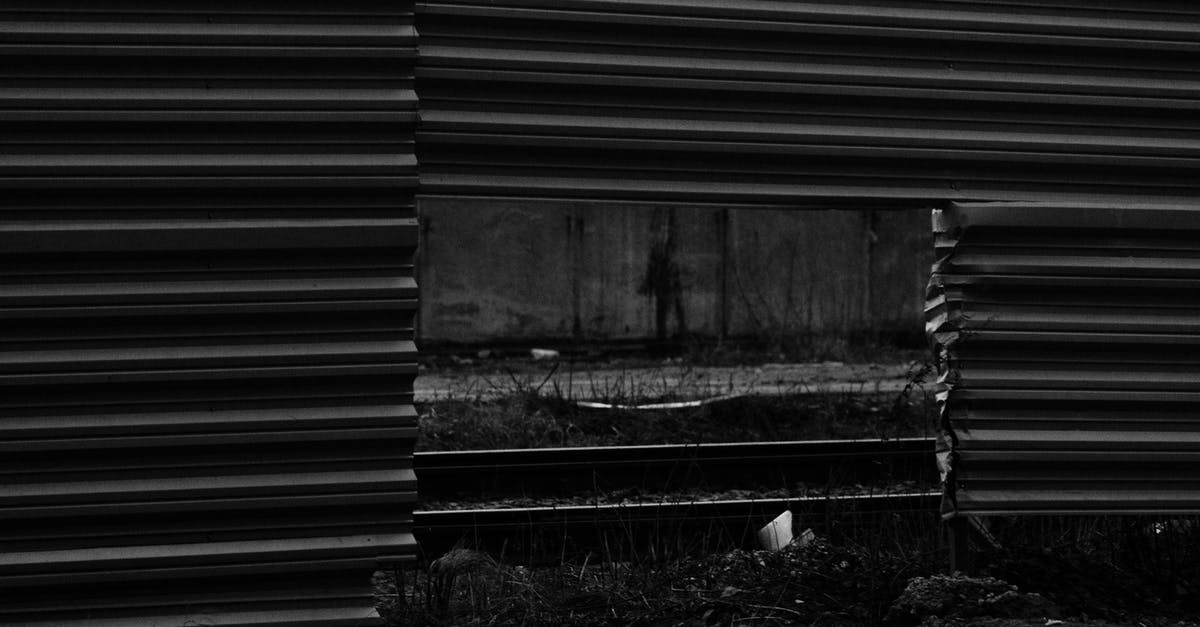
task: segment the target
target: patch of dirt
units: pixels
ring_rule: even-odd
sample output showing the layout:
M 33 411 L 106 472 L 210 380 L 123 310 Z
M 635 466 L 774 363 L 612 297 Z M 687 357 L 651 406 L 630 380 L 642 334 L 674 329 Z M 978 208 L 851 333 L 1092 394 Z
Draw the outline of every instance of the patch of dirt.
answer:
M 910 627 L 933 624 L 927 619 L 972 619 L 980 617 L 1029 620 L 1035 619 L 1044 622 L 1060 619 L 1063 614 L 1063 610 L 1037 593 L 1020 592 L 1017 587 L 991 577 L 977 577 L 934 575 L 929 577 L 919 577 L 912 579 L 885 617 L 886 624 L 897 627 Z
M 379 582 L 381 613 L 395 625 L 637 625 L 641 626 L 824 625 L 876 625 L 909 578 L 934 567 L 929 559 L 919 553 L 896 555 L 859 547 L 836 546 L 820 538 L 803 547 L 790 547 L 779 552 L 737 551 L 673 563 L 566 565 L 556 568 L 534 569 L 497 565 L 482 559 L 454 558 L 455 563 L 481 565 L 455 575 L 451 590 L 445 568 L 431 569 L 411 577 L 405 590 L 406 606 L 397 605 L 395 586 L 384 578 Z
M 957 574 L 913 578 L 886 615 L 884 624 L 890 627 L 1115 627 L 1119 625 L 1135 625 L 1139 627 L 1195 627 L 1198 623 L 1180 619 L 1176 616 L 1153 614 L 1163 609 L 1149 599 L 1140 597 L 1136 590 L 1129 594 L 1113 591 L 1103 598 L 1096 597 L 1093 605 L 1084 608 L 1063 606 L 1051 599 L 1051 590 L 1061 591 L 1064 585 L 1085 584 L 1075 592 L 1082 595 L 1098 595 L 1104 592 L 1103 588 L 1086 587 L 1086 583 L 1078 579 L 1053 585 L 1038 592 L 1023 591 L 1009 582 L 993 577 L 969 577 Z M 1115 612 L 1123 615 L 1117 622 L 1094 618 L 1098 614 L 1111 616 Z M 1063 573 L 1055 568 L 1047 568 L 1046 575 L 1051 577 Z M 1130 581 L 1135 589 L 1138 583 Z
M 808 544 L 773 552 L 737 550 L 676 561 L 614 562 L 585 561 L 544 568 L 511 566 L 474 551 L 456 549 L 424 569 L 409 572 L 400 591 L 394 578 L 381 574 L 377 582 L 381 614 L 394 625 L 626 625 L 703 627 L 745 625 L 878 625 L 893 627 L 1200 627 L 1186 607 L 1159 604 L 1141 579 L 1100 561 L 1038 560 L 1036 554 L 1007 557 L 1010 572 L 1038 571 L 1041 586 L 1027 585 L 989 575 L 974 577 L 943 575 L 945 550 L 935 529 L 903 534 L 872 526 L 835 541 L 820 535 Z M 1091 572 L 1074 572 L 1082 565 Z
M 1072 615 L 1085 615 L 1117 622 L 1135 624 L 1148 607 L 1157 607 L 1168 613 L 1189 615 L 1198 599 L 1190 595 L 1193 607 L 1189 608 L 1163 600 L 1144 578 L 1092 557 L 1076 552 L 1042 553 L 1000 556 L 986 571 L 1027 588 L 1038 589 Z

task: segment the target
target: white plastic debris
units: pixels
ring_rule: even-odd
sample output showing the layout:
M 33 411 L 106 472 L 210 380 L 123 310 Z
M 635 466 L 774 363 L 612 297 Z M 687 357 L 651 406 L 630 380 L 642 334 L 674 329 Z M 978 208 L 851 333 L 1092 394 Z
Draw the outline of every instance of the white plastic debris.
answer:
M 588 409 L 648 410 L 666 410 L 692 408 L 742 397 L 742 395 L 722 395 L 703 399 L 688 401 L 653 403 L 636 405 L 609 403 L 590 401 L 576 401 L 577 406 Z
M 550 349 L 545 349 L 533 348 L 530 352 L 534 360 L 543 360 L 558 359 L 560 355 L 558 351 Z
M 765 550 L 776 551 L 787 547 L 793 540 L 793 515 L 790 510 L 786 510 L 756 533 L 760 544 Z

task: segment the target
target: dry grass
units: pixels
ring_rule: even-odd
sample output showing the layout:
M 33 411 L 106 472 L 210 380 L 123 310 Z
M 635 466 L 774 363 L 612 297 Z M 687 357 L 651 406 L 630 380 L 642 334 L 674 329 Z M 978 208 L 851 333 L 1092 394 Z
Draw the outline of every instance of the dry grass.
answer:
M 776 552 L 733 550 L 622 562 L 588 559 L 542 569 L 503 563 L 468 549 L 456 549 L 423 569 L 408 572 L 402 592 L 388 575 L 379 577 L 381 613 L 396 625 L 905 625 L 912 617 L 888 617 L 888 612 L 912 579 L 945 572 L 945 545 L 931 517 L 896 517 L 877 525 L 842 521 L 809 545 Z M 1046 598 L 1070 624 L 1177 626 L 1200 614 L 1200 525 L 1196 519 L 1100 518 L 1016 519 L 994 529 L 1005 548 L 980 555 L 983 573 Z M 921 623 L 933 625 L 1044 625 L 1046 620 L 1029 620 L 1001 613 L 955 622 L 954 607 L 978 606 L 977 600 L 961 599 L 949 608 L 946 621 Z
M 687 409 L 671 410 L 599 410 L 582 408 L 559 395 L 528 390 L 496 400 L 446 400 L 422 405 L 418 450 L 459 450 L 653 444 L 929 436 L 934 433 L 935 407 L 930 397 L 918 388 L 901 395 L 869 393 L 798 393 L 775 396 L 747 396 Z
M 462 548 L 441 559 L 468 565 L 454 575 L 455 587 L 450 590 L 444 564 L 410 576 L 402 605 L 393 596 L 380 606 L 385 616 L 395 625 L 739 625 L 806 624 L 866 625 L 879 622 L 908 579 L 937 569 L 936 551 L 898 555 L 875 553 L 865 548 L 819 540 L 805 547 L 773 552 L 737 550 L 693 559 L 651 563 L 564 564 L 558 567 L 537 569 L 498 565 Z

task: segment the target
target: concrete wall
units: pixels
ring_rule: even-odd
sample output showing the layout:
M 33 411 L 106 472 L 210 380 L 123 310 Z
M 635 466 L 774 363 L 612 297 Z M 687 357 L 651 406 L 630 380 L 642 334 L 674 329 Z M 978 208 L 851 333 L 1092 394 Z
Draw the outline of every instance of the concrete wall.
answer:
M 596 204 L 432 199 L 420 201 L 423 232 L 419 261 L 422 296 L 419 334 L 424 343 L 583 339 L 618 340 L 672 337 L 684 330 L 706 336 L 748 336 L 784 332 L 842 336 L 854 332 L 919 333 L 922 322 L 922 297 L 932 257 L 928 211 L 790 211 Z

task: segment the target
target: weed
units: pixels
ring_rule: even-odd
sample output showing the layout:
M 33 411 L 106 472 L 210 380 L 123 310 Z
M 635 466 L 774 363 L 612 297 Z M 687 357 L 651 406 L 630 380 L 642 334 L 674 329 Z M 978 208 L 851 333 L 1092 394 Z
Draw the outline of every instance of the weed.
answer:
M 393 577 L 380 576 L 381 612 L 396 625 L 743 625 L 750 624 L 859 625 L 912 624 L 925 616 L 1070 616 L 1090 625 L 1196 625 L 1182 621 L 1200 612 L 1200 522 L 1195 518 L 1107 517 L 1052 517 L 997 519 L 991 529 L 1004 548 L 981 554 L 981 579 L 936 576 L 945 570 L 945 548 L 935 516 L 896 514 L 874 519 L 857 517 L 851 512 L 829 512 L 825 530 L 813 543 L 776 552 L 733 550 L 694 545 L 680 553 L 593 556 L 539 569 L 498 562 L 461 548 L 438 561 L 453 562 L 455 577 L 445 577 L 446 566 L 431 566 L 411 575 L 401 590 Z M 1042 625 L 1046 619 L 1008 622 L 985 618 L 979 625 Z M 922 599 L 938 608 L 921 610 L 914 603 Z M 920 624 L 968 624 L 936 620 Z
M 416 625 L 652 625 L 675 624 L 699 625 L 786 624 L 875 624 L 914 574 L 934 572 L 937 560 L 918 553 L 871 555 L 865 548 L 848 543 L 839 545 L 820 539 L 808 545 L 774 552 L 736 550 L 687 559 L 568 564 L 538 569 L 507 565 L 476 572 L 477 578 L 460 578 L 448 604 L 438 605 L 426 601 L 440 584 L 432 570 L 415 573 L 402 593 L 409 602 L 404 608 L 381 596 L 381 611 L 393 624 Z M 380 591 L 396 595 L 394 579 L 380 578 Z M 490 605 L 481 608 L 479 599 L 487 599 Z
M 775 396 L 747 396 L 695 407 L 673 410 L 583 409 L 562 396 L 522 393 L 492 400 L 448 400 L 425 404 L 422 408 L 419 450 L 472 450 L 502 448 L 530 448 L 656 444 L 927 436 L 933 433 L 933 403 L 922 390 L 912 390 L 902 395 L 879 393 L 798 393 Z

